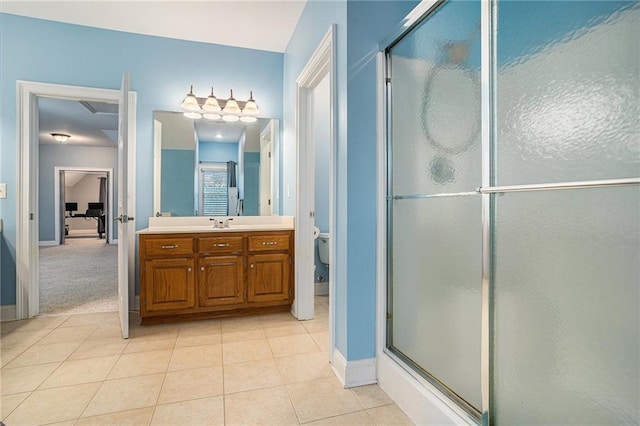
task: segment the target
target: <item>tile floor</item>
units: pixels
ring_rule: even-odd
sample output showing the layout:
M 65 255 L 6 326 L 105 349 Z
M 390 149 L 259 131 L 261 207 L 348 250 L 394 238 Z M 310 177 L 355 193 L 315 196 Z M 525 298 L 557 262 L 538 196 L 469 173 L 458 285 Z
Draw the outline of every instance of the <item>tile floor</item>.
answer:
M 299 323 L 288 313 L 163 325 L 138 326 L 139 318 L 132 318 L 130 340 L 121 340 L 117 313 L 109 313 L 40 317 L 31 320 L 1 323 L 0 417 L 6 426 L 51 424 L 56 425 L 287 425 L 310 424 L 355 425 L 385 425 L 412 424 L 408 418 L 376 384 L 344 390 L 328 365 L 328 301 L 326 297 L 316 297 L 316 319 Z

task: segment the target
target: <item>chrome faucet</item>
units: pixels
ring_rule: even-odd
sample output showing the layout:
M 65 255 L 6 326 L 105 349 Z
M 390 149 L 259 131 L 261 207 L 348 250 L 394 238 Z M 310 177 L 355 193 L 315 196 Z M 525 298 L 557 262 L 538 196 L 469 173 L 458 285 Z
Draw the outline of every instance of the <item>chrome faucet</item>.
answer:
M 232 218 L 221 219 L 213 218 L 208 219 L 214 223 L 213 227 L 216 228 L 230 228 L 230 226 L 229 221 L 234 219 Z

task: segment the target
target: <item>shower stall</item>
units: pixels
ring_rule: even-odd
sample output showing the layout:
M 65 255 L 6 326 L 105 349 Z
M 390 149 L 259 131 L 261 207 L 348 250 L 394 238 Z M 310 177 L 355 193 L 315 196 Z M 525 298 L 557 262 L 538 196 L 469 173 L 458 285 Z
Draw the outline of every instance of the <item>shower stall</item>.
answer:
M 386 49 L 387 171 L 387 313 L 386 352 L 417 378 L 428 381 L 479 423 L 504 425 L 639 424 L 640 416 L 640 3 L 633 1 L 448 1 L 437 2 Z

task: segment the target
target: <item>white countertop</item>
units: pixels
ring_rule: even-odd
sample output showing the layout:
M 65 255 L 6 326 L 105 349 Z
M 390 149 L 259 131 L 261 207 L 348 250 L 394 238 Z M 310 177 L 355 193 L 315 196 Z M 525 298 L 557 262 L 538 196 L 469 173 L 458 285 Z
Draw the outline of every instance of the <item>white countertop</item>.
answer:
M 218 233 L 239 232 L 262 231 L 294 230 L 294 218 L 291 216 L 234 216 L 229 223 L 229 228 L 215 228 L 212 220 L 208 217 L 153 217 L 149 218 L 149 227 L 138 231 L 137 234 L 180 233 Z M 224 221 L 227 217 L 215 218 Z

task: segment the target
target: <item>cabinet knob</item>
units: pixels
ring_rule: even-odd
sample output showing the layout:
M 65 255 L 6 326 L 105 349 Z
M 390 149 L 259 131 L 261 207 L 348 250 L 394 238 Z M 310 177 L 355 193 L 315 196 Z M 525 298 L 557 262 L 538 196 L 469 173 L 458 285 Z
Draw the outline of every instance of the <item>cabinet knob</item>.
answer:
M 189 266 L 187 269 L 187 272 L 191 272 L 192 270 L 191 266 L 190 268 Z
M 268 242 L 262 242 L 263 246 L 267 246 L 276 245 L 278 244 L 277 241 L 270 241 Z
M 254 268 L 254 264 L 250 264 L 250 268 Z
M 202 265 L 200 269 L 202 270 L 200 271 L 202 271 L 206 270 L 205 269 L 204 265 L 203 267 Z
M 176 244 L 173 244 L 169 245 L 164 245 L 163 244 L 162 249 L 173 249 L 178 248 L 178 245 Z

